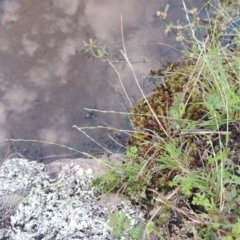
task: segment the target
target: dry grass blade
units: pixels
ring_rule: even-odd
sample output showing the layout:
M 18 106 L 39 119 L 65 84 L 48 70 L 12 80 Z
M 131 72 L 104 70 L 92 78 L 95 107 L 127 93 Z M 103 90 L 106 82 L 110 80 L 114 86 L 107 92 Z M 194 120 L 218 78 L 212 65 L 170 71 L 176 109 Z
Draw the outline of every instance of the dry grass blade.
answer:
M 91 158 L 97 161 L 110 168 L 114 168 L 109 164 L 106 164 L 108 163 L 100 159 L 95 157 L 92 155 L 85 152 L 81 151 L 78 150 L 67 146 L 62 144 L 59 144 L 51 142 L 38 140 L 34 140 L 20 139 L 5 139 L 6 141 L 19 142 L 30 142 L 41 143 L 45 144 L 58 146 L 62 148 L 65 148 L 72 151 L 79 153 L 83 155 L 87 158 Z
M 122 15 L 121 17 L 121 32 L 123 47 L 124 51 L 120 50 L 121 53 L 128 64 L 130 68 L 133 75 L 135 81 L 143 97 L 147 103 L 150 110 L 159 125 L 162 129 L 162 130 L 168 138 L 169 136 L 169 135 L 165 129 L 162 125 L 157 116 L 154 110 L 149 103 L 140 85 L 138 81 L 134 70 L 133 69 L 131 62 L 130 62 L 128 57 L 127 54 L 124 41 L 123 26 L 122 19 Z
M 133 106 L 133 105 L 130 99 L 124 86 L 120 75 L 116 68 L 115 67 L 110 60 L 107 60 L 108 62 L 112 67 L 118 76 L 120 82 L 123 90 L 128 100 L 131 107 Z

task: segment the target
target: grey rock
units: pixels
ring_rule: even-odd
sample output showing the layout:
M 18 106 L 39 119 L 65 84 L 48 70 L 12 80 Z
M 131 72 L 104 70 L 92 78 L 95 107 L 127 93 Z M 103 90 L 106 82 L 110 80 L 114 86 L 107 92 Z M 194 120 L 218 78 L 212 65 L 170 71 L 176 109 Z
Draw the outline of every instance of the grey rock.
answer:
M 55 173 L 56 177 L 54 178 L 47 172 L 44 164 L 29 161 L 25 159 L 11 159 L 4 162 L 0 170 L 0 239 L 19 240 L 41 239 L 45 240 L 82 239 L 97 239 L 102 240 L 113 239 L 110 233 L 111 231 L 107 225 L 109 209 L 111 209 L 108 201 L 108 209 L 103 206 L 103 200 L 99 201 L 99 192 L 95 189 L 91 187 L 91 181 L 93 177 L 93 172 L 91 168 L 85 169 L 75 164 L 63 164 L 59 170 Z M 118 199 L 119 203 L 117 208 L 126 213 L 130 220 L 132 227 L 142 219 L 144 214 L 138 209 L 131 205 L 129 201 L 123 201 Z M 126 239 L 123 233 L 120 239 Z M 112 203 L 112 210 L 117 206 Z

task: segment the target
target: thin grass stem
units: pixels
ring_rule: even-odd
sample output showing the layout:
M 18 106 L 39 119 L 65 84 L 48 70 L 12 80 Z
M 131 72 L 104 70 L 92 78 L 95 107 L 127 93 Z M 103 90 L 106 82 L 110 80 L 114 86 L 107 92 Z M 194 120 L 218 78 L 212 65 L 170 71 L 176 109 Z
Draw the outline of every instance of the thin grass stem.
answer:
M 78 150 L 65 145 L 51 142 L 38 140 L 34 140 L 20 139 L 5 139 L 6 141 L 17 142 L 30 142 L 41 143 L 45 144 L 58 146 L 81 154 L 89 158 L 91 158 L 97 161 L 110 168 L 111 168 L 113 167 L 102 160 L 93 156 L 94 155 L 89 154 L 85 152 L 81 151 Z

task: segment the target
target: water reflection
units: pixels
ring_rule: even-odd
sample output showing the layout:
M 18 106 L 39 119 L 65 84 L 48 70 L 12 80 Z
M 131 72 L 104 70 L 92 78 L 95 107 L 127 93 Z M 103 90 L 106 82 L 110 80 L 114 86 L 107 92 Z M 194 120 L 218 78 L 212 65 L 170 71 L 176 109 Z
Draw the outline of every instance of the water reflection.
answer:
M 116 128 L 125 129 L 130 128 L 128 119 L 125 115 L 100 113 L 94 112 L 90 117 L 83 109 L 84 107 L 123 112 L 130 109 L 117 75 L 113 68 L 105 61 L 84 58 L 80 50 L 84 47 L 82 42 L 91 39 L 99 39 L 106 42 L 112 59 L 122 59 L 119 49 L 122 49 L 120 18 L 122 13 L 125 44 L 130 59 L 146 59 L 145 62 L 133 63 L 134 70 L 142 86 L 145 77 L 151 69 L 158 69 L 165 60 L 172 61 L 178 57 L 177 52 L 158 44 L 162 42 L 180 48 L 175 41 L 175 35 L 165 35 L 163 26 L 155 13 L 164 8 L 167 2 L 172 7 L 169 14 L 171 19 L 185 18 L 181 9 L 181 1 L 133 0 L 112 1 L 94 0 L 3 0 L 0 4 L 1 11 L 0 42 L 0 95 L 1 99 L 0 108 L 0 124 L 1 128 L 0 141 L 2 155 L 17 152 L 29 158 L 44 158 L 50 155 L 58 155 L 72 153 L 59 147 L 26 142 L 6 144 L 5 138 L 43 140 L 67 145 L 82 151 L 93 153 L 97 153 L 102 151 L 97 145 L 76 130 L 71 127 L 75 125 L 83 127 L 108 124 Z M 121 75 L 122 81 L 131 100 L 134 104 L 141 96 L 127 64 L 114 62 L 114 65 Z M 96 129 L 88 132 L 92 138 L 99 142 L 105 147 L 119 151 L 120 147 L 108 137 L 119 138 L 113 131 Z

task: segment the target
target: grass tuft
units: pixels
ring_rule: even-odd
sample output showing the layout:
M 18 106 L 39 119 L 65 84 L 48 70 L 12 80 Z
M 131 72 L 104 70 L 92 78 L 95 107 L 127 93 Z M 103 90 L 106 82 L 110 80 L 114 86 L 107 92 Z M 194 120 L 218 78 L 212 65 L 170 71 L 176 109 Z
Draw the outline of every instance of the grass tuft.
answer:
M 132 110 L 131 123 L 134 131 L 128 143 L 123 165 L 116 166 L 103 176 L 93 181 L 94 185 L 100 187 L 105 191 L 121 189 L 122 193 L 127 195 L 133 200 L 147 209 L 149 220 L 146 224 L 145 235 L 149 240 L 153 237 L 161 239 L 240 239 L 240 188 L 239 145 L 240 127 L 240 49 L 239 32 L 237 28 L 239 15 L 235 9 L 239 7 L 239 1 L 213 1 L 209 0 L 200 10 L 193 8 L 189 10 L 183 0 L 183 7 L 188 23 L 184 25 L 167 22 L 168 5 L 163 12 L 156 12 L 166 26 L 166 32 L 173 31 L 176 35 L 176 40 L 181 41 L 185 49 L 182 60 L 169 66 L 159 72 L 165 75 L 165 81 L 158 86 L 149 97 L 146 97 L 138 84 L 132 65 L 127 56 L 126 50 L 122 53 L 131 69 L 137 85 L 143 95 L 143 99 Z M 199 17 L 203 10 L 207 12 L 207 20 Z

